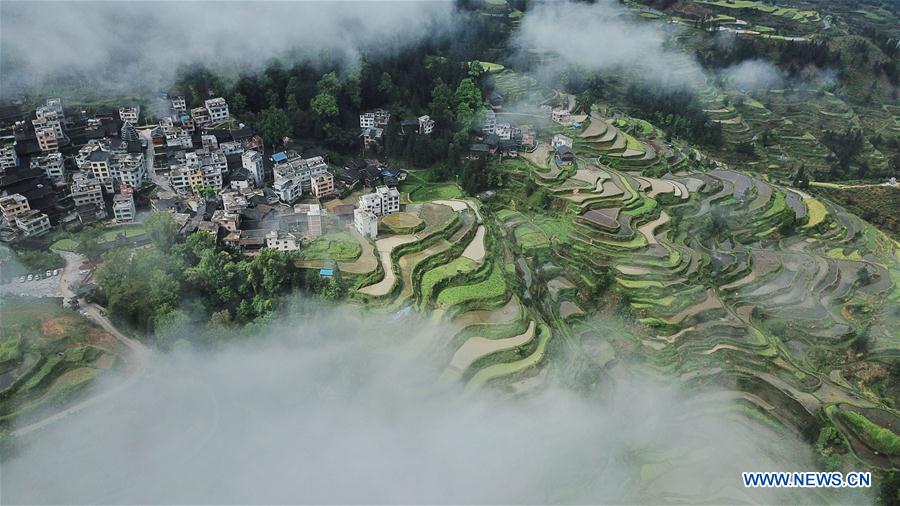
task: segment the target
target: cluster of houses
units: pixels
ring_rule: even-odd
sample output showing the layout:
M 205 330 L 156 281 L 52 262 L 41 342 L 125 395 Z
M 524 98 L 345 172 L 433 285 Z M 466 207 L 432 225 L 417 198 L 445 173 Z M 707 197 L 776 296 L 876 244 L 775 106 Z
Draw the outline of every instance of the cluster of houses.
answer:
M 364 149 L 376 149 L 383 145 L 384 134 L 391 118 L 391 113 L 383 109 L 375 109 L 377 110 L 361 113 L 359 123 L 361 132 L 360 136 L 363 140 L 363 145 Z M 399 135 L 406 135 L 415 134 L 422 135 L 430 135 L 433 131 L 435 127 L 435 121 L 431 119 L 427 114 L 416 118 L 404 119 L 399 122 L 400 126 Z
M 498 122 L 496 113 L 492 110 L 485 111 L 481 137 L 478 142 L 471 145 L 469 159 L 481 158 L 499 153 L 501 157 L 517 157 L 519 149 L 532 149 L 535 145 L 535 129 L 528 125 L 517 125 L 507 122 Z
M 184 235 L 199 231 L 213 235 L 223 244 L 250 256 L 267 247 L 289 252 L 300 248 L 304 239 L 318 237 L 334 227 L 354 227 L 365 237 L 376 238 L 379 218 L 400 211 L 400 195 L 396 188 L 407 174 L 377 160 L 352 160 L 335 170 L 328 162 L 326 152 L 316 149 L 278 151 L 267 157 L 263 140 L 251 130 L 231 118 L 226 100 L 214 97 L 191 109 L 184 97 L 169 98 L 170 114 L 148 122 L 137 103 L 66 116 L 61 99 L 50 99 L 22 120 L 6 125 L 12 135 L 0 135 L 0 239 L 10 241 L 39 236 L 63 224 L 130 223 L 138 219 L 138 208 L 170 213 Z M 391 113 L 379 110 L 359 115 L 365 141 L 378 143 Z M 427 116 L 400 122 L 402 133 L 431 134 L 435 123 Z M 362 195 L 356 204 L 335 202 L 326 207 L 323 201 L 344 195 L 360 188 L 374 188 L 373 192 Z

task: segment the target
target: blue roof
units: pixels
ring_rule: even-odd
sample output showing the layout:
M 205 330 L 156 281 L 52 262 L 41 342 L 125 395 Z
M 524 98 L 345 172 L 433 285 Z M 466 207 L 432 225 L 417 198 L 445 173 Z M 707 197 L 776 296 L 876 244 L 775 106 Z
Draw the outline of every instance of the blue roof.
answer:
M 185 114 L 181 116 L 181 120 L 183 121 L 187 121 L 191 119 L 191 116 L 187 114 Z
M 578 129 L 581 128 L 581 123 L 577 122 L 575 122 L 570 125 L 574 128 Z
M 287 159 L 287 155 L 283 152 L 278 152 L 272 155 L 272 159 L 277 162 L 283 161 Z
M 326 276 L 328 277 L 333 276 L 335 270 L 331 269 L 324 269 L 324 268 L 319 271 L 320 276 Z

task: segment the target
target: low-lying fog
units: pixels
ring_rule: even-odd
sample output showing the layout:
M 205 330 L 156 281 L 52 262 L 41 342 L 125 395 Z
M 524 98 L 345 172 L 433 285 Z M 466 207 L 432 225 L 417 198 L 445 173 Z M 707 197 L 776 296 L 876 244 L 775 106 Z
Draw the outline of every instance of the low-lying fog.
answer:
M 21 441 L 18 455 L 3 464 L 0 503 L 108 504 L 337 503 L 644 503 L 708 502 L 719 503 L 818 501 L 810 492 L 793 497 L 741 487 L 740 471 L 809 469 L 809 454 L 793 439 L 778 436 L 731 417 L 703 413 L 698 399 L 663 386 L 618 380 L 607 402 L 558 387 L 515 399 L 485 392 L 471 397 L 436 380 L 442 370 L 432 346 L 445 331 L 420 320 L 365 315 L 359 308 L 326 309 L 299 302 L 286 323 L 274 325 L 267 335 L 228 345 L 218 352 L 180 352 L 154 357 L 143 379 L 114 399 L 85 410 Z

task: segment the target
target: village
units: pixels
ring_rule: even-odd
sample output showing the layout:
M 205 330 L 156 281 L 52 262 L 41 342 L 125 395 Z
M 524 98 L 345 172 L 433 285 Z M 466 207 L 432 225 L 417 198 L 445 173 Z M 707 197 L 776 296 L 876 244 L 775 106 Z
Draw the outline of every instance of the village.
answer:
M 201 106 L 189 108 L 183 96 L 167 98 L 169 114 L 149 124 L 137 102 L 92 111 L 66 111 L 60 98 L 50 98 L 28 118 L 6 125 L 8 133 L 0 138 L 0 241 L 40 248 L 43 238 L 54 231 L 76 230 L 91 225 L 122 229 L 139 224 L 151 212 L 171 213 L 183 238 L 198 230 L 214 236 L 219 244 L 251 257 L 265 247 L 294 252 L 327 232 L 348 231 L 361 241 L 377 239 L 380 220 L 401 210 L 401 195 L 397 188 L 407 178 L 407 171 L 376 158 L 392 115 L 382 108 L 359 114 L 360 157 L 340 165 L 330 164 L 328 151 L 316 148 L 288 149 L 290 139 L 285 138 L 282 146 L 265 146 L 260 135 L 231 115 L 227 102 L 219 96 L 204 100 Z M 523 150 L 533 151 L 537 145 L 533 126 L 499 122 L 493 109 L 484 110 L 482 135 L 474 137 L 466 160 L 515 157 Z M 429 136 L 436 123 L 427 115 L 400 121 L 399 136 Z M 572 138 L 556 134 L 552 143 L 562 164 L 573 162 Z M 545 109 L 545 114 L 557 124 L 579 126 L 567 109 Z M 123 234 L 118 242 L 136 246 L 148 241 L 141 233 Z

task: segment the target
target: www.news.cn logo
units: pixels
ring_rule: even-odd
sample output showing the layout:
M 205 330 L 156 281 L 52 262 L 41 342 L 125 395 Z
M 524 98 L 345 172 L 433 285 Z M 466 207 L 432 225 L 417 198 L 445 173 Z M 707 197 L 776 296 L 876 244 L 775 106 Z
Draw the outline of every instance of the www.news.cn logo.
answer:
M 845 474 L 840 472 L 743 472 L 742 476 L 745 487 L 766 488 L 864 488 L 871 487 L 871 472 L 849 472 Z

